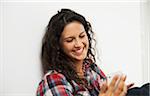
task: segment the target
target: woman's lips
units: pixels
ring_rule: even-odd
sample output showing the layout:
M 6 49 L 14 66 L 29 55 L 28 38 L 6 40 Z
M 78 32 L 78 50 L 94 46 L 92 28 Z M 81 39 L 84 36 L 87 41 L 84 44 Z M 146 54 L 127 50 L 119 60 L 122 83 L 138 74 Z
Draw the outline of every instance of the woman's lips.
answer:
M 75 54 L 77 55 L 81 55 L 84 49 L 85 48 L 81 48 L 79 49 L 74 51 Z

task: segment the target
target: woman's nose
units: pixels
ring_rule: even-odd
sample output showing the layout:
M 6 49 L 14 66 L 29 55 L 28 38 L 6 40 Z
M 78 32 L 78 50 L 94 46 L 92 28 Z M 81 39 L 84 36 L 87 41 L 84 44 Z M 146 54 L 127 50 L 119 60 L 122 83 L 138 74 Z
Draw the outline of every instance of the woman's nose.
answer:
M 73 46 L 77 47 L 81 47 L 82 45 L 82 41 L 80 40 L 75 40 L 75 45 Z

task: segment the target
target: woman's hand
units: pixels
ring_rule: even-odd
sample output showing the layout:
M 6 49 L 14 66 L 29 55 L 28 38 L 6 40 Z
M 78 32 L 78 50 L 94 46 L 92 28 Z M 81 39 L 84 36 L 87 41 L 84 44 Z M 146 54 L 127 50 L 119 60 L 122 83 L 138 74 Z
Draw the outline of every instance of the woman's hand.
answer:
M 102 86 L 101 89 L 99 96 L 125 96 L 127 92 L 127 87 L 125 83 L 126 77 L 127 76 L 123 75 L 119 78 L 119 76 L 118 75 L 114 76 L 110 84 L 108 86 L 106 81 Z

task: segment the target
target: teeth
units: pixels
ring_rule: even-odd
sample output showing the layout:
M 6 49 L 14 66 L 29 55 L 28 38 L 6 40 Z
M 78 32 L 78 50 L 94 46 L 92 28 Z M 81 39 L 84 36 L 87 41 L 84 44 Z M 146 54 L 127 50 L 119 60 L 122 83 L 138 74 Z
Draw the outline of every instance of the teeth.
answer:
M 83 49 L 82 48 L 78 50 L 77 49 L 76 53 L 81 53 Z

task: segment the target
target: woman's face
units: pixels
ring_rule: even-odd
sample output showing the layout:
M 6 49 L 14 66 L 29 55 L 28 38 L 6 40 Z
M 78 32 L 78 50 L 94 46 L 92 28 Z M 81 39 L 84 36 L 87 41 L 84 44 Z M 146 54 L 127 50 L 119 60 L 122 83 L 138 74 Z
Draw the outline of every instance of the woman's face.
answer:
M 82 61 L 86 58 L 88 49 L 89 47 L 89 43 L 88 38 L 83 25 L 79 22 L 78 21 L 74 21 L 70 23 L 65 26 L 63 32 L 62 31 L 60 42 L 64 52 L 66 53 L 64 54 L 66 54 L 74 60 L 78 61 Z

